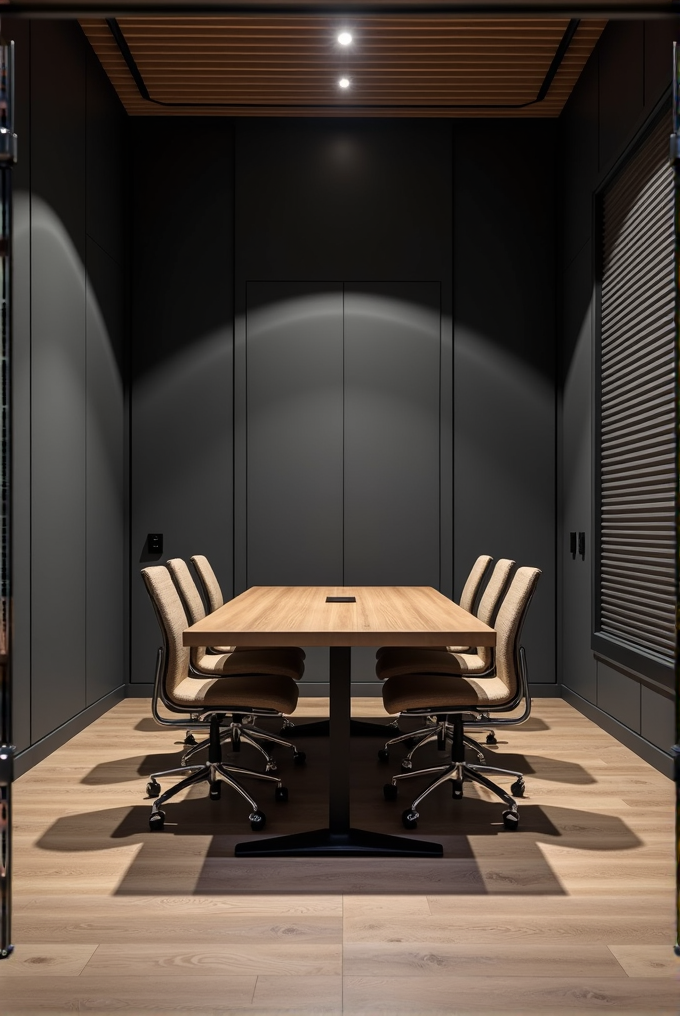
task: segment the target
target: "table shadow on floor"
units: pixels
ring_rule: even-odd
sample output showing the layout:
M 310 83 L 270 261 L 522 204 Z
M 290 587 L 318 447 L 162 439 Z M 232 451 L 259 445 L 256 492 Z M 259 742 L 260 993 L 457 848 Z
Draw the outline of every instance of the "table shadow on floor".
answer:
M 619 817 L 531 802 L 532 771 L 540 777 L 541 757 L 495 753 L 489 760 L 527 773 L 528 800 L 520 801 L 521 830 L 511 833 L 502 827 L 502 802 L 483 799 L 475 787 L 466 785 L 464 800 L 452 800 L 448 784 L 437 789 L 421 804 L 418 830 L 407 833 L 401 826 L 400 814 L 427 778 L 408 780 L 397 801 L 385 801 L 381 791 L 394 766 L 377 761 L 378 738 L 354 739 L 349 760 L 353 826 L 440 842 L 445 854 L 441 859 L 367 857 L 233 858 L 235 844 L 251 839 L 321 828 L 327 825 L 328 739 L 307 738 L 304 746 L 309 762 L 303 769 L 293 765 L 291 754 L 277 750 L 280 773 L 291 794 L 288 803 L 274 801 L 272 790 L 254 781 L 245 781 L 268 816 L 265 832 L 253 835 L 248 822 L 249 805 L 225 787 L 221 800 L 210 801 L 205 784 L 191 789 L 184 799 L 167 803 L 165 829 L 159 833 L 149 832 L 148 822 L 151 800 L 145 800 L 145 778 L 150 772 L 176 765 L 180 753 L 131 757 L 96 766 L 83 781 L 94 786 L 131 781 L 130 805 L 61 817 L 38 840 L 40 849 L 61 852 L 105 850 L 133 842 L 142 846 L 122 874 L 116 893 L 121 895 L 270 893 L 477 894 L 564 894 L 563 888 L 540 848 L 541 843 L 559 842 L 563 846 L 599 851 L 637 848 L 640 842 Z M 553 780 L 561 770 L 565 783 L 587 782 L 580 767 L 547 759 Z M 235 761 L 242 765 L 257 765 L 257 753 L 243 750 Z M 431 745 L 422 750 L 422 765 L 441 757 Z

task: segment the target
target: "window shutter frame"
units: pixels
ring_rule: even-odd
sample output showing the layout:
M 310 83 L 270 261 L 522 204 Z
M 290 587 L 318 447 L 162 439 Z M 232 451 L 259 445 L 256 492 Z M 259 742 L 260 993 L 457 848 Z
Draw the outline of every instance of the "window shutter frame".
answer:
M 630 147 L 596 193 L 596 340 L 594 346 L 595 407 L 594 418 L 594 543 L 592 648 L 596 653 L 663 687 L 674 688 L 678 567 L 675 522 L 678 477 L 677 444 L 678 371 L 674 199 L 674 175 L 668 155 L 671 120 L 667 107 L 638 141 Z M 671 226 L 658 241 L 655 237 L 664 224 Z

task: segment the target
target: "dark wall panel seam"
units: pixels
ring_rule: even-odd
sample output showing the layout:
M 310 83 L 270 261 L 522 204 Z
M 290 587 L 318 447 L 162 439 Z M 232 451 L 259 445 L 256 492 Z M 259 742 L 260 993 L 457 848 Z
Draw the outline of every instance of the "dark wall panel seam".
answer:
M 94 237 L 90 233 L 86 231 L 85 236 L 95 245 L 122 270 L 124 270 L 124 264 L 108 250 Z
M 588 236 L 586 240 L 568 262 L 564 262 L 562 266 L 562 277 L 566 276 L 574 263 L 581 255 L 585 249 L 592 241 L 592 236 Z

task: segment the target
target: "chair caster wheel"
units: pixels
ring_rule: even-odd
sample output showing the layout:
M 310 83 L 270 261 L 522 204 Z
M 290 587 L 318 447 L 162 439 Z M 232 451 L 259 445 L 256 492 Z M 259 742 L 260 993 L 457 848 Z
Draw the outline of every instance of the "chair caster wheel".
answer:
M 266 763 L 265 769 L 265 773 L 274 773 L 278 771 L 278 764 L 273 760 Z
M 391 783 L 386 783 L 383 788 L 383 793 L 385 800 L 389 801 L 397 799 L 398 794 L 398 790 L 397 786 Z
M 519 816 L 516 811 L 506 810 L 503 814 L 503 824 L 506 830 L 513 831 L 517 830 L 519 823 Z
M 186 746 L 192 746 L 198 743 L 194 735 L 189 731 L 188 731 L 184 740 L 183 743 Z
M 158 797 L 161 791 L 161 787 L 159 783 L 152 777 L 149 781 L 146 786 L 146 792 L 148 797 L 153 798 Z
M 288 801 L 288 789 L 284 786 L 278 786 L 275 791 L 275 801 L 286 802 Z
M 402 824 L 407 829 L 413 829 L 417 827 L 417 821 L 420 814 L 416 811 L 411 809 L 403 812 L 402 817 Z
M 408 758 L 404 758 L 401 762 L 401 767 L 402 771 L 407 772 L 413 770 L 413 764 L 412 760 Z
M 461 799 L 463 796 L 463 781 L 458 779 L 452 779 L 451 782 L 451 790 L 452 798 L 457 799 Z
M 513 783 L 511 787 L 511 792 L 513 796 L 520 797 L 524 797 L 525 785 L 524 779 L 520 778 Z
M 149 827 L 151 831 L 160 831 L 164 828 L 165 813 L 161 809 L 159 811 L 152 813 L 149 818 Z
M 251 813 L 249 817 L 252 831 L 260 831 L 264 828 L 266 821 L 266 817 L 264 813 L 258 810 Z
M 211 800 L 219 800 L 221 797 L 221 782 L 217 781 L 210 785 L 209 796 Z
M 378 749 L 378 759 L 382 762 L 388 762 L 390 755 L 389 749 L 385 748 Z
M 293 760 L 295 765 L 300 766 L 304 766 L 306 763 L 306 753 L 303 751 L 295 751 L 293 755 Z
M 498 743 L 495 734 L 491 731 L 485 738 L 486 744 L 492 745 L 496 745 Z

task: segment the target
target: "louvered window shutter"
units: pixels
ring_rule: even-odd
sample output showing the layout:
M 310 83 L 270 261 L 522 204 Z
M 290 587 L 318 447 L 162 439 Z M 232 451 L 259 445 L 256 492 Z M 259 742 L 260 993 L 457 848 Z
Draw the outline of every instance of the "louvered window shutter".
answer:
M 675 510 L 676 474 L 674 218 L 674 179 L 668 155 L 671 118 L 664 118 L 603 194 L 600 327 L 599 505 L 600 517 L 597 605 L 600 635 L 640 657 L 639 667 L 644 672 L 643 659 L 672 667 L 675 653 L 676 560 Z

